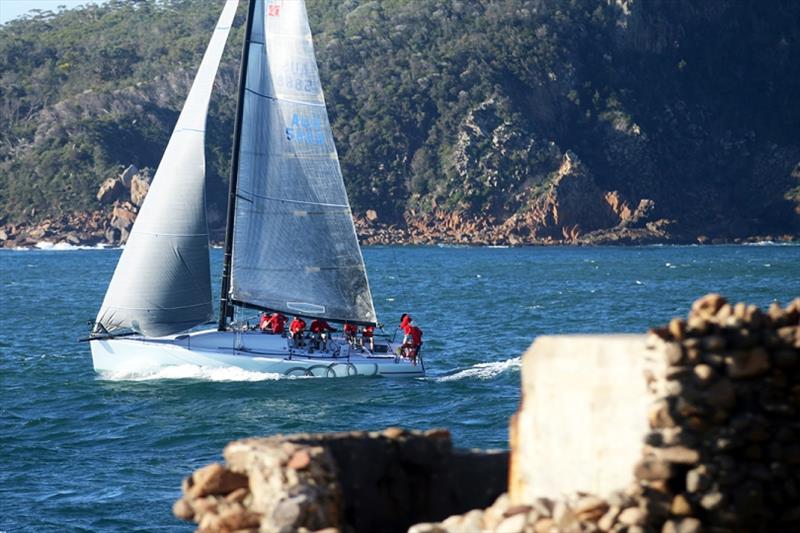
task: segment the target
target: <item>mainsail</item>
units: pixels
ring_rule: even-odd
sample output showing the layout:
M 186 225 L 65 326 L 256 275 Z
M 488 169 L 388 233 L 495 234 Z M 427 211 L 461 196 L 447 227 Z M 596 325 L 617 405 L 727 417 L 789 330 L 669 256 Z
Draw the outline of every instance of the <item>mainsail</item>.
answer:
M 182 331 L 210 320 L 212 315 L 207 226 L 205 210 L 205 179 L 204 136 L 207 110 L 214 80 L 239 0 L 227 0 L 181 113 L 115 271 L 96 321 L 98 325 L 110 332 L 128 329 L 150 336 L 162 336 Z
M 242 106 L 232 241 L 233 246 L 229 300 L 236 304 L 340 321 L 376 323 L 376 315 L 344 185 L 321 86 L 305 6 L 302 0 L 254 0 L 251 27 Z

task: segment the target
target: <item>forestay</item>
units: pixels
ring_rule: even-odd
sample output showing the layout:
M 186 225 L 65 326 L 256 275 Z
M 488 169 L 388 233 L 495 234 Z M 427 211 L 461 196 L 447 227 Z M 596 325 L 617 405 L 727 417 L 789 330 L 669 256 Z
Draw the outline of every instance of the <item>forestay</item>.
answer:
M 214 80 L 239 0 L 227 0 L 181 113 L 115 271 L 96 321 L 110 332 L 122 329 L 129 329 L 150 336 L 160 336 L 180 332 L 212 319 L 212 313 L 207 226 L 205 210 L 205 178 L 204 137 L 207 109 Z
M 234 302 L 283 312 L 361 323 L 376 323 L 376 318 L 363 260 L 358 243 L 321 88 L 305 6 L 302 0 L 256 0 L 250 44 L 243 104 L 233 240 L 231 295 Z

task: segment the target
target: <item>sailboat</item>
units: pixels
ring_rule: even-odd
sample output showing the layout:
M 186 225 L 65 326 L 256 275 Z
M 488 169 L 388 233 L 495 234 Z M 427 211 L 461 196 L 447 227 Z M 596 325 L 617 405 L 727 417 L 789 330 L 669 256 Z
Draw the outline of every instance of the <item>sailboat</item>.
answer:
M 349 376 L 424 376 L 424 364 L 400 355 L 402 347 L 387 336 L 374 338 L 374 347 L 357 344 L 336 334 L 323 345 L 253 329 L 244 317 L 248 313 L 266 312 L 364 326 L 378 325 L 362 253 L 358 243 L 320 82 L 304 0 L 250 0 L 243 46 L 234 137 L 219 315 L 214 321 L 211 289 L 209 243 L 205 206 L 204 139 L 206 116 L 213 84 L 239 0 L 227 0 L 146 197 L 115 270 L 89 339 L 94 369 L 101 374 L 127 375 L 174 366 L 231 367 L 290 376 L 342 377 Z

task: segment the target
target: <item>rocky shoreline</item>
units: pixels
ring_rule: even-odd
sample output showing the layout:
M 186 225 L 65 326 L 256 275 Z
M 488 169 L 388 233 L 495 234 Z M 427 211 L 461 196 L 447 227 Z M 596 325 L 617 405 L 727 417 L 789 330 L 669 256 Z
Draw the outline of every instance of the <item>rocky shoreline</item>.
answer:
M 562 238 L 535 238 L 509 228 L 507 224 L 494 225 L 484 219 L 469 219 L 455 213 L 449 214 L 440 213 L 413 219 L 404 224 L 388 224 L 372 220 L 367 216 L 354 218 L 361 246 L 382 245 L 449 245 L 472 246 L 523 246 L 574 245 L 583 246 L 608 245 L 697 244 L 737 244 L 766 242 L 787 243 L 799 241 L 797 235 L 758 235 L 731 238 L 698 236 L 694 237 L 677 237 L 644 228 L 621 228 L 594 232 L 576 237 Z M 61 245 L 99 247 L 117 247 L 125 244 L 139 207 L 131 201 L 116 199 L 109 206 L 90 212 L 77 212 L 32 223 L 0 223 L 0 248 L 30 248 Z M 211 228 L 211 245 L 222 246 L 224 237 L 224 228 Z
M 561 183 L 540 204 L 527 213 L 513 215 L 502 221 L 492 216 L 474 215 L 438 209 L 428 212 L 411 210 L 400 223 L 382 221 L 375 210 L 367 210 L 363 216 L 355 216 L 354 220 L 360 243 L 366 245 L 446 245 L 488 246 L 572 245 L 718 244 L 768 242 L 796 242 L 800 237 L 796 234 L 732 236 L 699 235 L 674 229 L 674 221 L 652 217 L 654 203 L 644 198 L 633 208 L 615 193 L 607 193 L 600 202 L 606 215 L 603 226 L 585 233 L 581 227 L 597 227 L 566 209 Z M 116 247 L 125 243 L 152 181 L 151 170 L 130 165 L 120 175 L 106 179 L 96 193 L 99 208 L 88 212 L 76 212 L 34 222 L 7 221 L 0 215 L 0 248 L 29 248 L 46 245 Z M 223 245 L 224 226 L 210 227 L 211 245 Z M 562 165 L 563 181 L 572 175 L 574 163 L 567 157 Z M 571 200 L 566 204 L 585 205 Z
M 770 242 L 781 243 L 798 242 L 798 235 L 757 235 L 735 238 L 698 236 L 693 238 L 662 235 L 647 229 L 623 229 L 594 232 L 575 238 L 534 238 L 509 230 L 505 224 L 491 225 L 480 219 L 466 219 L 453 213 L 450 219 L 460 221 L 458 225 L 444 221 L 445 217 L 429 217 L 404 224 L 389 224 L 371 221 L 365 217 L 356 217 L 354 221 L 361 246 L 417 245 L 500 246 L 504 247 L 568 245 L 587 246 L 620 245 L 687 244 L 736 244 Z M 124 245 L 138 211 L 138 206 L 128 201 L 116 201 L 106 208 L 90 212 L 77 212 L 33 223 L 0 223 L 0 248 L 12 249 L 57 246 L 117 247 Z M 210 228 L 212 246 L 222 246 L 224 237 L 224 228 Z

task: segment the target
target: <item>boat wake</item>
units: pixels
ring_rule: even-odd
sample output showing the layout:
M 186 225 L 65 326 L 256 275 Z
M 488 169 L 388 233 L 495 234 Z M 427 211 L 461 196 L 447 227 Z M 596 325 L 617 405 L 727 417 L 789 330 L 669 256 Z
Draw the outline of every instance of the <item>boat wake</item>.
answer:
M 459 381 L 465 379 L 479 379 L 484 380 L 491 379 L 505 372 L 517 370 L 521 367 L 521 357 L 515 357 L 504 361 L 485 363 L 479 363 L 467 368 L 448 375 L 436 377 L 433 381 L 442 382 Z
M 250 371 L 234 367 L 210 367 L 188 364 L 169 366 L 150 371 L 126 372 L 100 372 L 101 379 L 112 381 L 141 381 L 174 380 L 184 379 L 217 382 L 249 382 L 278 380 L 282 377 L 280 374 L 264 372 Z

